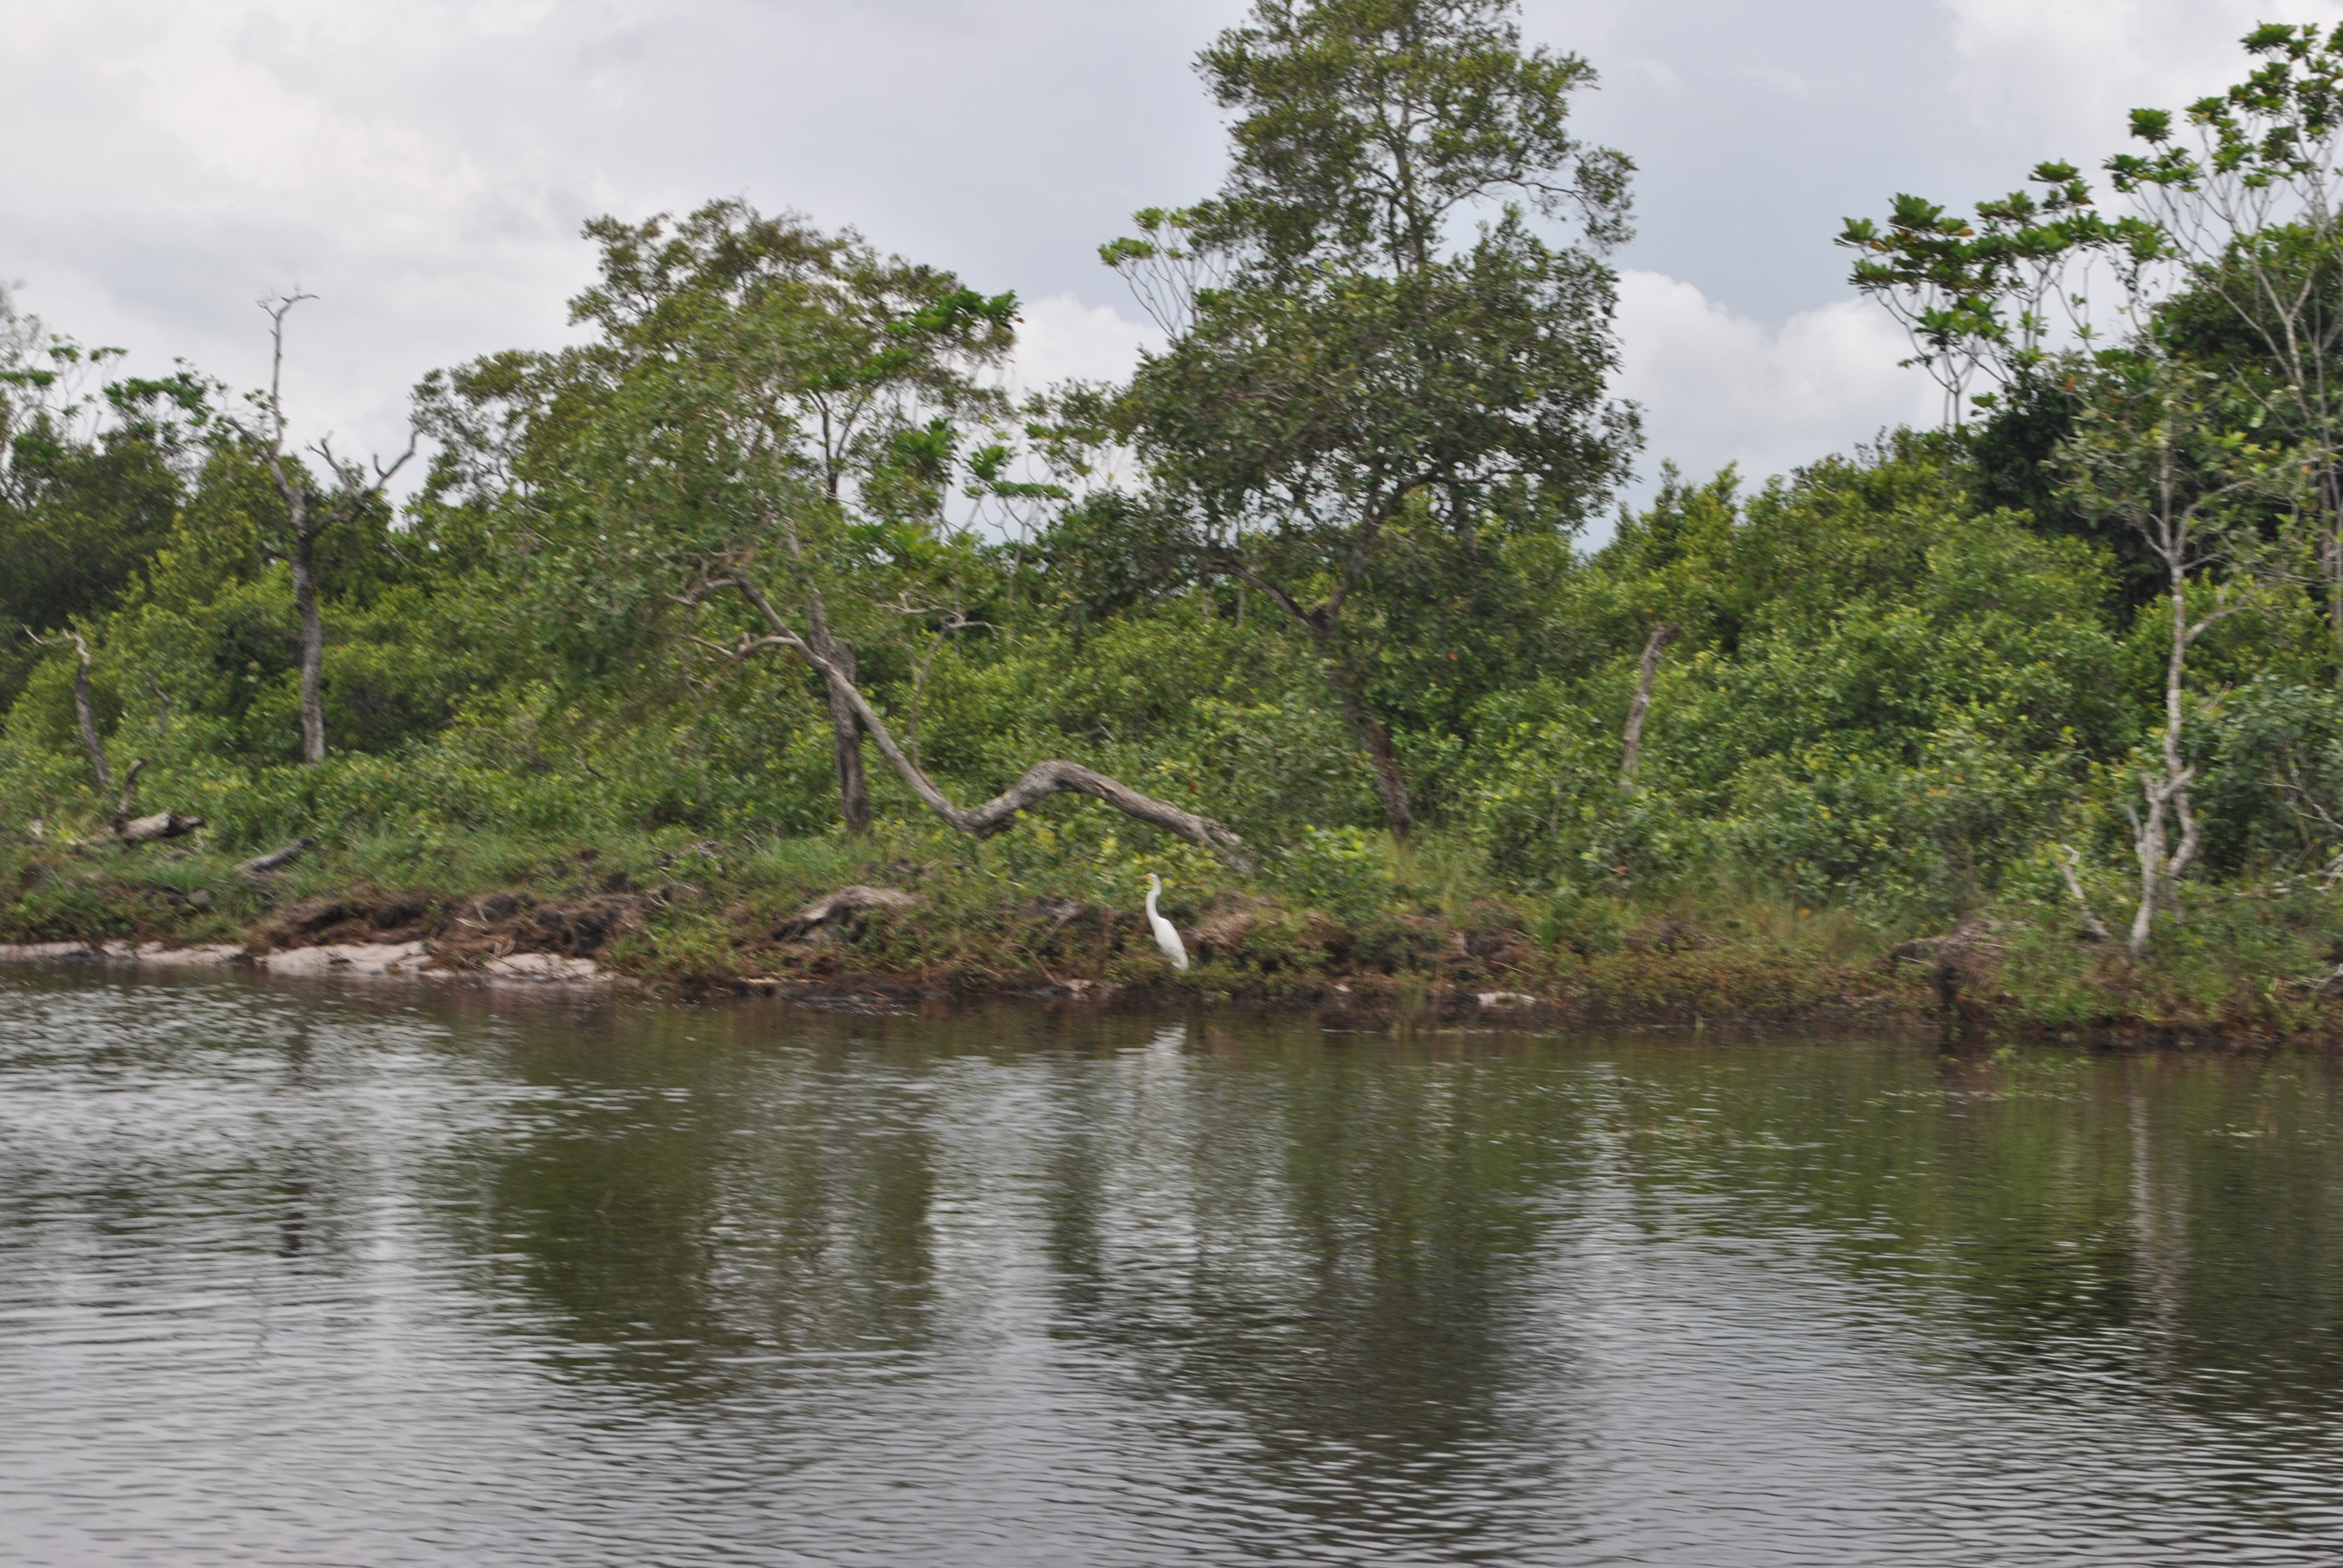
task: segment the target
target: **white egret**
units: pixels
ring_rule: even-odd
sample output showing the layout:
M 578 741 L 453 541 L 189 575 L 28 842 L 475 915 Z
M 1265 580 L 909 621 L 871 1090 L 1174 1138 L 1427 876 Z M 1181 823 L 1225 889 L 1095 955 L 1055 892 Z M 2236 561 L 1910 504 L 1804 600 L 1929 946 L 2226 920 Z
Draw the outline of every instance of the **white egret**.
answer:
M 1161 890 L 1160 878 L 1154 873 L 1149 873 L 1150 892 L 1147 897 L 1145 908 L 1148 920 L 1160 950 L 1175 969 L 1184 971 L 1191 966 L 1182 937 L 1172 922 L 1158 911 L 1157 902 Z

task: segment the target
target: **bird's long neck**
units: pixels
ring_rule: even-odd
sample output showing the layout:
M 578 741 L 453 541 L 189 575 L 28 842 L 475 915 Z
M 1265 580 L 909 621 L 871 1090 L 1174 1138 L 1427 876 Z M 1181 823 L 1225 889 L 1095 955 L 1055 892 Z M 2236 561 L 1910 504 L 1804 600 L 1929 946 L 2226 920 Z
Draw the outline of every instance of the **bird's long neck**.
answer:
M 1145 903 L 1146 911 L 1151 919 L 1157 916 L 1157 902 L 1161 888 L 1151 886 Z

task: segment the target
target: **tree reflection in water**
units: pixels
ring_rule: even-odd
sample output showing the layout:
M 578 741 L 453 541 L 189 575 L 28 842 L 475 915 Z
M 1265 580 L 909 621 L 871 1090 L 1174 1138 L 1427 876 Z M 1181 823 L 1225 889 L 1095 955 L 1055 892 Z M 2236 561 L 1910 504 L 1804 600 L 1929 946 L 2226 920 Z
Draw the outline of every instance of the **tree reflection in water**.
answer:
M 0 1393 L 16 1412 L 0 1504 L 96 1562 L 88 1520 L 147 1521 L 205 1562 L 417 1537 L 401 1507 L 436 1519 L 447 1560 L 546 1560 L 627 1543 L 681 1562 L 780 1548 L 843 1562 L 1715 1559 L 2004 1561 L 2082 1533 L 2153 1563 L 2215 1547 L 2317 1562 L 2343 1523 L 2324 1479 L 2338 1421 L 2337 1177 L 2343 1176 L 2343 1080 L 2323 1058 L 1950 1053 L 1931 1040 L 1340 1033 L 1308 1021 L 1006 1010 L 865 1019 L 786 1009 L 12 976 L 0 988 Z

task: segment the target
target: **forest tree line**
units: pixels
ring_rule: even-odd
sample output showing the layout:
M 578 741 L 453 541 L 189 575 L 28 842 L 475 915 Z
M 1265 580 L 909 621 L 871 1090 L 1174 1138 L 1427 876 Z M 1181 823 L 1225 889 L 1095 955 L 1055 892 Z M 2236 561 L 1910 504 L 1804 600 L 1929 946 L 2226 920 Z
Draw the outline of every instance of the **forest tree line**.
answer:
M 1167 336 L 1125 383 L 1006 392 L 1018 301 L 804 217 L 720 200 L 689 215 L 589 223 L 598 279 L 571 304 L 576 347 L 499 353 L 430 375 L 415 392 L 412 496 L 388 499 L 402 458 L 298 446 L 278 384 L 238 397 L 194 371 L 143 381 L 0 302 L 0 778 L 9 832 L 97 839 L 152 806 L 235 848 L 489 833 L 549 841 L 1015 837 L 1033 877 L 1161 867 L 1363 919 L 1433 873 L 1539 907 L 1555 940 L 1599 941 L 1605 910 L 1670 890 L 1754 888 L 1906 932 L 2000 907 L 2146 957 L 2207 901 L 2325 890 L 2343 867 L 2343 266 L 2335 190 L 2343 30 L 2258 28 L 2240 85 L 2174 114 L 2141 110 L 2104 182 L 2049 161 L 2015 194 L 1961 213 L 1913 196 L 1845 228 L 1855 286 L 1894 310 L 1946 395 L 1946 419 L 1760 483 L 1664 473 L 1648 507 L 1613 510 L 1644 454 L 1637 409 L 1614 397 L 1614 249 L 1631 235 L 1631 159 L 1578 138 L 1569 111 L 1596 75 L 1578 56 L 1524 45 L 1506 0 L 1265 0 L 1198 59 L 1231 127 L 1228 176 L 1206 200 L 1145 211 L 1100 252 Z M 280 297 L 259 326 L 297 356 L 306 302 Z

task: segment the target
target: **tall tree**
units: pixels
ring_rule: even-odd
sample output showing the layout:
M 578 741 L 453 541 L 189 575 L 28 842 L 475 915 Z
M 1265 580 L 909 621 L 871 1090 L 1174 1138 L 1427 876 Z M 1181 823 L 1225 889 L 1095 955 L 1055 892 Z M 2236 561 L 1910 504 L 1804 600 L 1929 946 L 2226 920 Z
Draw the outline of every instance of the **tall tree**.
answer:
M 766 218 L 737 202 L 718 202 L 679 222 L 597 220 L 587 231 L 601 246 L 601 281 L 573 303 L 577 317 L 599 328 L 598 341 L 559 356 L 501 356 L 425 386 L 427 418 L 449 442 L 434 486 L 441 495 L 468 491 L 516 513 L 536 577 L 554 595 L 565 622 L 592 621 L 598 643 L 711 651 L 730 665 L 776 649 L 798 656 L 823 682 L 849 833 L 869 828 L 860 742 L 867 734 L 920 800 L 958 829 L 983 837 L 1006 829 L 1022 809 L 1061 789 L 1086 792 L 1199 843 L 1242 854 L 1227 830 L 1069 762 L 1044 761 L 986 807 L 958 809 L 922 770 L 858 685 L 852 627 L 879 631 L 935 587 L 966 543 L 945 518 L 945 496 L 958 477 L 1000 493 L 1008 461 L 998 441 L 964 454 L 970 426 L 997 421 L 1008 407 L 978 376 L 1013 343 L 1015 297 L 979 295 L 950 273 L 879 254 L 852 234 L 824 235 L 793 215 Z
M 1604 376 L 1614 366 L 1614 279 L 1596 254 L 1626 236 L 1628 160 L 1568 134 L 1570 96 L 1595 81 L 1584 60 L 1522 45 L 1512 0 L 1259 0 L 1249 25 L 1224 32 L 1198 65 L 1222 106 L 1235 111 L 1232 166 L 1221 196 L 1197 208 L 1140 214 L 1141 235 L 1101 247 L 1175 335 L 1136 375 L 1125 409 L 1132 435 L 1196 567 L 1255 590 L 1308 637 L 1375 781 L 1388 828 L 1403 836 L 1415 816 L 1391 724 L 1374 697 L 1375 609 L 1360 608 L 1383 554 L 1408 529 L 1465 535 L 1503 519 L 1574 528 L 1624 475 L 1638 437 L 1633 408 L 1604 400 Z M 1531 216 L 1575 221 L 1579 243 L 1556 246 L 1533 230 Z M 1469 243 L 1453 238 L 1461 217 L 1483 218 Z

